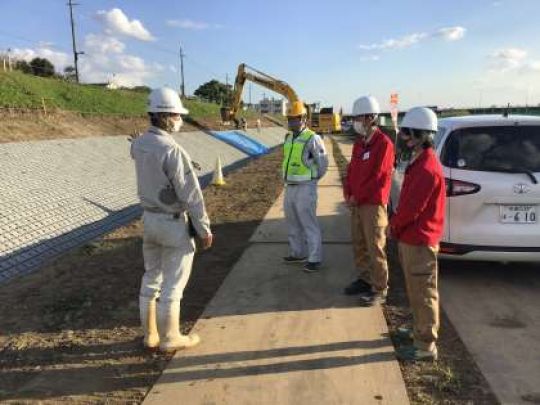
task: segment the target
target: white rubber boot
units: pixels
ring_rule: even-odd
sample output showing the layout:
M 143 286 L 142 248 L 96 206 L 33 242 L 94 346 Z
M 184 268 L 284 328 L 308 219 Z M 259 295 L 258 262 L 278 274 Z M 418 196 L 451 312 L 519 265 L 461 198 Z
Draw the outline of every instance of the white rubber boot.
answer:
M 144 334 L 143 345 L 150 350 L 157 350 L 159 346 L 159 336 L 157 327 L 156 312 L 156 299 L 147 297 L 139 296 L 139 304 L 141 324 Z
M 180 333 L 180 302 L 159 302 L 157 310 L 158 327 L 160 338 L 160 343 L 159 345 L 160 351 L 167 352 L 175 352 L 175 351 L 195 346 L 201 342 L 198 334 L 184 335 Z

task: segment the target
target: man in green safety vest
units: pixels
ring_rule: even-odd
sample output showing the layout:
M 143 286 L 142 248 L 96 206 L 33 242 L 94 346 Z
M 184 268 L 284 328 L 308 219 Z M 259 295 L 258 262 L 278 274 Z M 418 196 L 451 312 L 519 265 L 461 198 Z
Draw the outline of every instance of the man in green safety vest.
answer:
M 302 101 L 297 101 L 290 104 L 287 114 L 289 128 L 291 132 L 286 135 L 284 146 L 284 157 L 282 169 L 285 186 L 284 212 L 288 226 L 289 256 L 283 258 L 286 263 L 304 263 L 304 272 L 316 272 L 320 270 L 322 259 L 322 240 L 320 227 L 316 216 L 317 198 L 317 183 L 326 173 L 328 166 L 328 157 L 321 137 L 307 127 L 307 114 L 306 109 Z

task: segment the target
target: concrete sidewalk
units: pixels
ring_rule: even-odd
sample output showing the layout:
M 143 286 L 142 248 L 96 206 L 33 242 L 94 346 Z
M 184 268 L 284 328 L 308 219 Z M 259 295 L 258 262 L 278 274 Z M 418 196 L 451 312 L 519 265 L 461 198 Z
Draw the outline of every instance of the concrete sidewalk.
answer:
M 324 234 L 325 269 L 318 274 L 305 274 L 299 266 L 284 265 L 280 259 L 287 254 L 286 225 L 284 221 L 281 197 L 274 205 L 252 239 L 253 243 L 232 270 L 194 329 L 202 338 L 201 345 L 191 350 L 177 353 L 144 401 L 146 405 L 176 403 L 191 404 L 408 404 L 408 398 L 391 342 L 387 336 L 387 327 L 381 308 L 360 308 L 356 298 L 344 296 L 341 289 L 355 278 L 347 210 L 342 203 L 339 173 L 332 159 L 329 172 L 319 187 L 319 214 Z

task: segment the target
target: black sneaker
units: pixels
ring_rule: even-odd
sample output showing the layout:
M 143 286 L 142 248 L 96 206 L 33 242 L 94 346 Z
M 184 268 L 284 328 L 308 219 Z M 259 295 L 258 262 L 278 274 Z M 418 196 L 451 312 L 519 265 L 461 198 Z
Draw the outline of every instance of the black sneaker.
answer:
M 371 285 L 362 279 L 359 278 L 351 283 L 351 284 L 344 288 L 344 294 L 349 295 L 356 295 L 366 293 L 371 291 Z
M 283 257 L 283 261 L 288 264 L 301 263 L 305 261 L 306 261 L 306 257 L 300 257 L 286 256 L 288 257 Z
M 321 267 L 321 263 L 319 262 L 309 262 L 305 264 L 303 268 L 304 271 L 310 273 L 318 272 L 319 271 Z
M 360 305 L 362 306 L 369 307 L 374 306 L 378 304 L 384 304 L 386 301 L 386 295 L 382 293 L 378 292 L 377 293 L 371 292 L 370 292 L 360 297 Z

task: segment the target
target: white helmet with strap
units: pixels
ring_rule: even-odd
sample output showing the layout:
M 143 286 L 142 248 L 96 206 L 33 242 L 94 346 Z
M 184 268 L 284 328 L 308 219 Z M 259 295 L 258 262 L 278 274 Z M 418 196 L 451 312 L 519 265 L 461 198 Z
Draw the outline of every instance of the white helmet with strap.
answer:
M 353 116 L 374 115 L 378 115 L 380 112 L 380 106 L 377 100 L 372 96 L 363 96 L 354 101 L 352 114 Z
M 147 112 L 152 113 L 161 113 L 184 114 L 188 114 L 189 112 L 183 105 L 178 93 L 172 89 L 167 87 L 163 87 L 152 90 L 148 98 L 148 103 Z
M 436 115 L 432 109 L 424 107 L 416 107 L 409 110 L 406 114 L 401 124 L 401 128 L 407 128 L 430 131 L 435 132 L 437 131 L 438 120 Z

